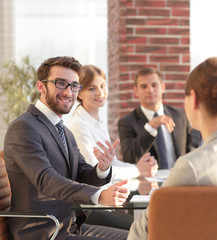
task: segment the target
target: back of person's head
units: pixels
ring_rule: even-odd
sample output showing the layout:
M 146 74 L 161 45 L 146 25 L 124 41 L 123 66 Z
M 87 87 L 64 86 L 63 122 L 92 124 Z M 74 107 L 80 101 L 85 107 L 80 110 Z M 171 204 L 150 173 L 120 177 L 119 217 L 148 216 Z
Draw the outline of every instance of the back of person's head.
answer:
M 185 93 L 187 97 L 191 94 L 191 90 L 195 90 L 194 91 L 197 97 L 201 104 L 203 104 L 207 112 L 212 115 L 217 115 L 217 57 L 212 57 L 207 59 L 196 67 L 193 70 L 189 75 L 186 81 L 185 88 Z
M 162 82 L 162 78 L 161 74 L 157 69 L 149 67 L 145 67 L 147 68 L 144 68 L 137 72 L 134 80 L 134 85 L 137 86 L 138 80 L 139 77 L 144 76 L 145 76 L 153 74 L 157 74 L 161 82 Z
M 38 79 L 39 81 L 43 80 L 47 80 L 48 76 L 49 76 L 50 68 L 53 66 L 61 66 L 72 69 L 73 70 L 80 76 L 82 68 L 82 66 L 79 62 L 79 61 L 72 57 L 63 56 L 59 56 L 57 57 L 49 58 L 42 63 L 38 69 L 37 74 Z
M 105 73 L 99 68 L 93 65 L 84 65 L 82 68 L 82 70 L 79 81 L 82 86 L 82 90 L 81 91 L 85 90 L 92 82 L 97 76 L 101 76 L 102 78 L 106 79 Z M 82 101 L 78 96 L 77 100 L 80 102 Z

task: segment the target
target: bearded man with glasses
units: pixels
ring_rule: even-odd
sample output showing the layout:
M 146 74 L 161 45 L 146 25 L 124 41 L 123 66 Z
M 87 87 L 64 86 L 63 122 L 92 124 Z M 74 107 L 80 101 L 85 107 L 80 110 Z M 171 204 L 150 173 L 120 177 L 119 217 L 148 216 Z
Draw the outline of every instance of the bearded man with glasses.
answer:
M 127 239 L 128 231 L 98 226 L 83 224 L 85 220 L 85 214 L 81 211 L 77 212 L 69 208 L 74 204 L 95 204 L 99 203 L 105 205 L 118 206 L 124 203 L 129 193 L 128 189 L 123 186 L 127 181 L 123 181 L 106 189 L 99 188 L 110 181 L 111 175 L 111 170 L 110 166 L 113 158 L 114 148 L 112 145 L 105 146 L 100 143 L 101 151 L 97 149 L 97 154 L 101 156 L 98 164 L 94 167 L 86 163 L 84 158 L 79 151 L 73 135 L 67 128 L 63 126 L 62 115 L 68 113 L 71 109 L 81 88 L 79 81 L 82 66 L 77 60 L 71 57 L 58 57 L 51 58 L 42 63 L 37 72 L 38 79 L 37 86 L 40 96 L 35 105 L 30 105 L 27 112 L 18 117 L 9 127 L 5 138 L 4 151 L 6 165 L 11 185 L 12 193 L 12 211 L 22 212 L 26 211 L 31 212 L 44 212 L 56 216 L 60 223 L 61 228 L 56 239 L 63 240 L 90 239 Z M 51 222 L 37 219 L 24 219 L 10 218 L 9 221 L 10 230 L 15 240 L 45 240 L 49 239 L 54 231 L 54 227 Z

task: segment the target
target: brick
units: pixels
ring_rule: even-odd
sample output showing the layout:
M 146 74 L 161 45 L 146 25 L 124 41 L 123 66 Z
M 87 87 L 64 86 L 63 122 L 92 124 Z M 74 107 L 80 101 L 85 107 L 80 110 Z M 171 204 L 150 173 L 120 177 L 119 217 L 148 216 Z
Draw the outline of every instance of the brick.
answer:
M 183 89 L 183 92 L 166 92 L 164 95 L 165 98 L 168 99 L 184 99 L 185 96 L 184 91 Z
M 165 7 L 166 1 L 162 1 L 148 0 L 135 0 L 135 6 L 138 7 Z
M 178 23 L 179 21 L 179 26 L 185 26 L 189 27 L 190 23 L 189 22 L 189 18 L 185 18 L 187 19 L 179 19 Z
M 189 37 L 182 37 L 181 40 L 181 44 L 184 44 L 189 45 L 190 44 L 190 40 Z
M 126 17 L 132 16 L 136 16 L 137 15 L 136 8 L 122 8 L 120 11 L 121 16 L 128 16 Z
M 179 64 L 174 65 L 168 64 L 170 65 L 161 65 L 160 67 L 160 71 L 166 71 L 171 72 L 169 71 L 176 72 L 189 72 L 190 70 L 190 65 L 183 64 L 181 65 L 177 65 Z
M 124 56 L 121 56 L 120 58 L 120 62 L 137 62 L 139 63 L 148 61 L 147 60 L 147 56 L 145 55 L 128 55 Z
M 133 7 L 134 2 L 133 4 L 134 1 L 132 0 L 120 0 L 119 3 L 120 1 L 120 5 L 121 9 L 123 7 Z
M 179 25 L 179 21 L 178 19 L 166 18 L 160 19 L 150 18 L 145 21 L 145 25 L 149 26 L 150 25 L 168 26 L 175 26 Z
M 183 90 L 184 92 L 185 85 L 185 81 L 180 81 L 175 83 L 171 81 L 172 82 L 168 82 L 164 83 L 166 84 L 166 89 L 170 90 L 171 89 Z
M 132 25 L 144 25 L 145 23 L 145 19 L 141 18 L 133 18 L 129 17 L 131 18 L 127 18 L 125 22 L 127 23 L 125 24 L 129 26 Z
M 165 35 L 167 33 L 167 29 L 165 28 L 159 27 L 161 28 L 154 27 L 156 28 L 150 27 L 136 27 L 135 30 L 135 34 L 139 34 L 138 35 L 142 34 L 146 34 L 159 35 Z
M 157 68 L 157 64 L 153 64 L 141 63 L 143 64 L 139 63 L 141 64 L 132 64 L 134 65 L 130 64 L 131 65 L 124 64 L 123 66 L 123 63 L 120 67 L 120 71 L 124 72 L 128 71 L 127 70 L 131 72 L 134 71 L 135 73 L 145 67 L 150 67 Z
M 168 31 L 169 36 L 170 34 L 173 35 L 181 35 L 181 36 L 185 35 L 189 36 L 190 32 L 189 28 L 169 28 Z
M 151 45 L 153 46 L 145 45 L 142 45 L 134 47 L 137 49 L 135 51 L 139 53 L 167 53 L 167 47 L 165 46 L 159 46 Z
M 177 37 L 149 37 L 148 39 L 148 43 L 151 44 L 171 44 L 175 45 L 179 44 L 180 39 Z
M 178 16 L 185 17 L 189 17 L 189 9 L 183 9 L 177 8 L 173 8 L 172 11 L 172 16 Z
M 150 62 L 164 62 L 171 63 L 169 62 L 174 63 L 178 63 L 179 61 L 179 57 L 177 56 L 167 56 L 163 55 L 165 56 L 150 56 Z
M 165 79 L 167 80 L 171 80 L 176 81 L 179 80 L 177 81 L 184 80 L 185 80 L 187 76 L 187 74 L 185 73 L 177 73 L 175 72 L 170 74 L 168 73 L 165 74 Z
M 175 0 L 177 1 L 173 0 L 167 0 L 167 6 L 170 7 L 178 7 L 189 8 L 189 1 L 185 1 Z
M 119 99 L 122 100 L 127 100 L 135 98 L 134 97 L 134 92 L 124 92 L 119 94 Z
M 132 82 L 133 83 L 128 83 L 120 84 L 120 89 L 119 87 L 120 91 L 128 90 L 132 90 L 133 92 L 134 88 L 134 83 Z
M 190 56 L 189 55 L 185 55 L 183 56 L 182 57 L 182 62 L 185 63 L 190 63 Z
M 121 102 L 121 108 L 126 108 L 127 109 L 128 108 L 133 109 L 137 107 L 138 107 L 139 103 L 138 105 L 138 101 L 136 102 L 132 102 L 126 101 L 128 102 Z
M 120 46 L 120 52 L 124 54 L 127 53 L 133 53 L 134 51 L 134 49 L 135 47 L 131 45 L 126 45 L 128 46 Z
M 168 50 L 169 48 L 169 53 L 174 53 L 185 54 L 189 54 L 190 52 L 189 46 L 169 46 Z
M 141 9 L 140 7 L 138 15 L 141 16 L 146 16 L 144 17 L 151 16 L 156 16 L 161 17 L 159 16 L 168 17 L 170 16 L 170 10 L 168 9 Z
M 147 43 L 147 38 L 145 37 L 134 37 L 128 36 L 127 39 L 127 43 L 133 43 L 138 44 L 142 43 L 143 44 Z

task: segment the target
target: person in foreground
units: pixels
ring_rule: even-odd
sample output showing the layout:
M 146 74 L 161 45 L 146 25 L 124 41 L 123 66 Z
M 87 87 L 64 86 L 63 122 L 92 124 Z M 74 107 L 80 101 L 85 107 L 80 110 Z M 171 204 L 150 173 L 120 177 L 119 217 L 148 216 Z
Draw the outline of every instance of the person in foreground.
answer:
M 82 224 L 85 220 L 85 214 L 81 211 L 75 211 L 69 208 L 74 204 L 95 204 L 99 203 L 105 205 L 118 206 L 124 203 L 129 193 L 128 189 L 122 185 L 127 181 L 120 182 L 105 189 L 99 187 L 108 183 L 111 177 L 111 170 L 110 165 L 113 158 L 113 148 L 111 144 L 106 147 L 99 142 L 101 149 L 96 150 L 100 162 L 94 167 L 86 163 L 84 157 L 80 154 L 73 135 L 67 128 L 60 126 L 62 115 L 68 113 L 73 105 L 81 88 L 79 81 L 79 76 L 82 68 L 80 63 L 72 57 L 55 57 L 44 61 L 39 68 L 37 74 L 38 77 L 37 88 L 40 94 L 40 98 L 35 105 L 30 105 L 27 111 L 12 122 L 6 134 L 4 146 L 4 154 L 12 192 L 12 196 L 11 211 L 24 212 L 46 212 L 55 216 L 59 220 L 61 228 L 56 240 L 73 239 L 126 239 L 128 231 L 97 226 L 93 226 Z M 48 240 L 54 231 L 54 224 L 49 221 L 28 218 L 24 219 L 10 218 L 9 221 L 10 229 L 14 240 Z
M 93 150 L 97 144 L 98 141 L 109 143 L 110 142 L 110 138 L 106 124 L 102 120 L 99 113 L 100 112 L 100 108 L 104 106 L 108 96 L 108 90 L 106 84 L 106 79 L 105 74 L 102 70 L 97 67 L 93 65 L 87 65 L 82 67 L 82 71 L 83 70 L 80 78 L 80 82 L 82 86 L 82 90 L 79 92 L 78 99 L 80 103 L 74 111 L 71 118 L 66 125 L 71 130 L 74 135 L 79 148 L 86 161 L 94 167 L 98 162 L 99 158 L 95 157 Z M 132 178 L 140 176 L 144 177 L 148 177 L 153 176 L 157 173 L 158 166 L 156 161 L 149 153 L 143 155 L 140 159 L 137 164 L 126 163 L 117 159 L 115 155 L 112 164 L 112 180 Z M 119 139 L 114 144 L 115 147 L 119 142 Z
M 118 127 L 123 158 L 125 162 L 136 163 L 143 154 L 149 152 L 158 161 L 159 169 L 169 169 L 173 166 L 176 159 L 182 155 L 190 151 L 191 147 L 191 128 L 188 122 L 183 109 L 163 104 L 162 99 L 165 88 L 165 83 L 164 83 L 160 72 L 153 68 L 147 67 L 137 72 L 134 83 L 134 88 L 135 96 L 139 98 L 140 106 L 119 120 Z
M 163 184 L 162 187 L 184 185 L 217 185 L 217 106 L 217 57 L 213 57 L 206 60 L 200 64 L 191 72 L 186 81 L 185 92 L 185 108 L 186 114 L 193 127 L 201 132 L 204 141 L 202 146 L 201 146 L 189 153 L 181 157 L 177 160 L 168 177 Z M 129 232 L 128 240 L 148 239 L 148 209 L 141 214 L 137 221 L 134 222 Z

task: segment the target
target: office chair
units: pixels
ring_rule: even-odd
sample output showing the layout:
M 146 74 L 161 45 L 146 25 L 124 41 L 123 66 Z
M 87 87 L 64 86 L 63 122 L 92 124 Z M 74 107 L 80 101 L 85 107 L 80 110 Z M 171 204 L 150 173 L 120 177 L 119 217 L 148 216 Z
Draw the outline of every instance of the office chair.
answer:
M 53 220 L 56 226 L 56 228 L 51 238 L 49 239 L 53 240 L 55 239 L 59 231 L 60 225 L 58 220 L 55 216 L 44 213 L 26 213 L 11 212 L 9 211 L 11 202 L 11 192 L 10 185 L 4 160 L 3 156 L 3 152 L 1 150 L 0 155 L 0 240 L 9 240 L 9 232 L 7 220 L 8 217 L 14 217 L 21 218 L 25 217 L 30 218 L 45 218 Z
M 217 240 L 217 186 L 174 186 L 170 187 L 163 187 L 155 190 L 152 194 L 149 206 L 148 219 L 148 240 L 202 240 L 206 239 L 213 240 Z

